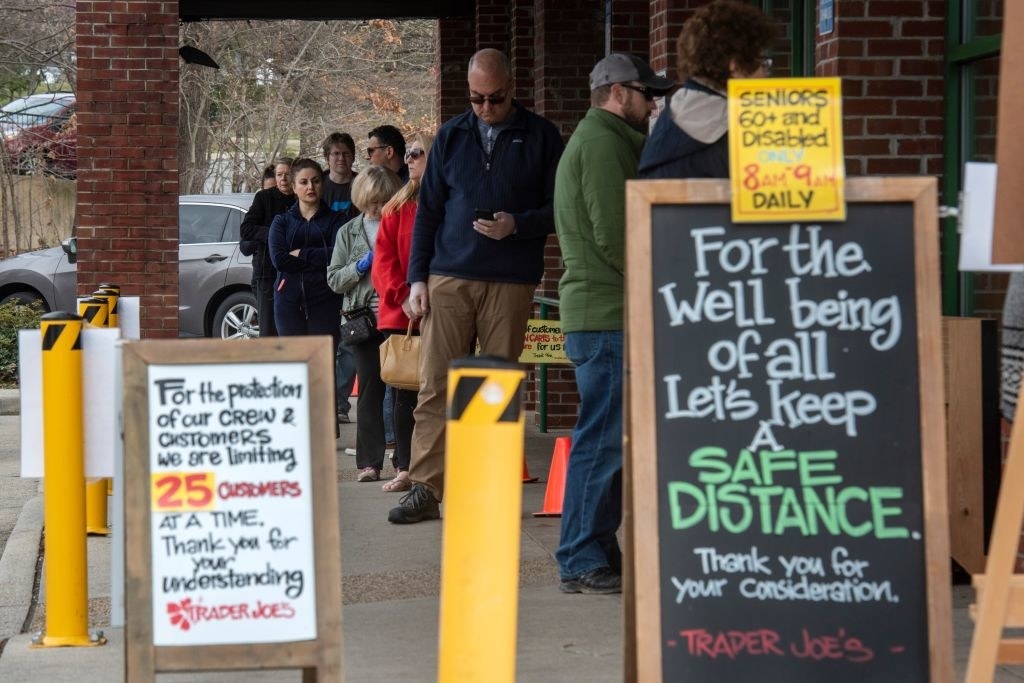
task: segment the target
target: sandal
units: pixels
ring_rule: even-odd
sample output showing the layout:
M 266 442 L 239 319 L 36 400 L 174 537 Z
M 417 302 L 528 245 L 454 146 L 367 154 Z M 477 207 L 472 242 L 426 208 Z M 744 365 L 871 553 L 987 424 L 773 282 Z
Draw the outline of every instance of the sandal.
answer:
M 386 492 L 402 492 L 411 489 L 412 484 L 407 471 L 399 471 L 395 478 L 382 485 L 382 490 Z

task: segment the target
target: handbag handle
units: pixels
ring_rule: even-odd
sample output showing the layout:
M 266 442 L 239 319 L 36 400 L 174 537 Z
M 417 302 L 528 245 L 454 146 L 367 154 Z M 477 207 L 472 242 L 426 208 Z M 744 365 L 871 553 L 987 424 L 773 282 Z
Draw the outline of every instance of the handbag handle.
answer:
M 403 348 L 407 351 L 411 348 L 413 335 L 412 334 L 414 324 L 414 320 L 410 319 L 405 337 L 403 340 Z

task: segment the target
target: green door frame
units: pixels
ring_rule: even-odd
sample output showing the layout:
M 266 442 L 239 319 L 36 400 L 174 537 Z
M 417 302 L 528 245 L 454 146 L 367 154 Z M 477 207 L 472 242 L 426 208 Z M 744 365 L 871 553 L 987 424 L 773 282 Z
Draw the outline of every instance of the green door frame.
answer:
M 816 29 L 815 18 L 816 0 L 753 0 L 752 4 L 757 5 L 762 12 L 769 16 L 774 16 L 773 11 L 776 5 L 784 4 L 788 6 L 791 21 L 788 25 L 791 60 L 791 69 L 788 76 L 795 77 L 809 77 L 815 74 L 814 54 Z
M 973 79 L 963 77 L 976 61 L 1000 54 L 1002 35 L 968 38 L 974 34 L 974 0 L 949 0 L 947 6 L 946 37 L 946 54 L 944 64 L 944 127 L 942 203 L 947 206 L 958 206 L 964 163 L 974 156 L 974 141 L 965 131 L 973 130 L 974 115 Z M 973 312 L 974 276 L 970 273 L 960 273 L 958 269 L 959 251 L 958 218 L 954 216 L 942 218 L 942 306 L 944 315 L 970 316 Z

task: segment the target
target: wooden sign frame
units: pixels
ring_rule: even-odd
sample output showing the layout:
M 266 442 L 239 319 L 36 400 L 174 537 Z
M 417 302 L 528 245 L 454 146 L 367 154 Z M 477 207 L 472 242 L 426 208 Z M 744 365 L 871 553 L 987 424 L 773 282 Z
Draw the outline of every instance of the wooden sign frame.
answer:
M 1024 232 L 1021 228 L 1020 217 L 1024 211 L 1024 194 L 1020 190 L 1024 177 L 1024 143 L 1014 126 L 1024 101 L 1024 45 L 1012 39 L 1002 41 L 1000 57 L 996 150 L 997 174 L 991 263 L 996 264 L 1024 264 Z M 1002 36 L 1019 36 L 1024 28 L 1024 9 L 1019 2 L 1006 2 L 1003 11 Z
M 153 340 L 126 344 L 123 348 L 125 451 L 125 545 L 136 550 L 126 554 L 126 573 L 125 676 L 134 683 L 153 682 L 156 673 L 277 669 L 302 669 L 304 683 L 343 681 L 342 651 L 340 539 L 338 516 L 333 400 L 333 344 L 330 336 L 273 338 L 238 342 L 215 340 Z M 316 639 L 286 642 L 191 646 L 154 646 L 151 550 L 150 418 L 148 365 L 173 365 L 194 366 L 237 363 L 250 369 L 264 363 L 304 362 L 308 369 L 310 469 L 316 603 Z
M 657 406 L 652 388 L 658 386 L 654 369 L 654 310 L 657 303 L 652 286 L 652 211 L 653 205 L 730 204 L 729 183 L 725 180 L 652 180 L 627 183 L 628 254 L 627 319 L 630 340 L 625 361 L 629 369 L 626 438 L 633 458 L 631 463 L 635 594 L 634 599 L 636 626 L 635 636 L 637 680 L 653 682 L 663 680 L 661 569 L 659 565 L 659 517 L 660 483 L 657 477 Z M 948 536 L 946 452 L 940 311 L 937 197 L 935 178 L 890 177 L 848 179 L 847 203 L 907 203 L 912 204 L 918 363 L 920 410 L 920 457 L 924 526 L 924 573 L 926 585 L 928 654 L 931 681 L 945 683 L 953 678 L 949 542 Z M 822 235 L 826 236 L 830 224 L 824 222 Z

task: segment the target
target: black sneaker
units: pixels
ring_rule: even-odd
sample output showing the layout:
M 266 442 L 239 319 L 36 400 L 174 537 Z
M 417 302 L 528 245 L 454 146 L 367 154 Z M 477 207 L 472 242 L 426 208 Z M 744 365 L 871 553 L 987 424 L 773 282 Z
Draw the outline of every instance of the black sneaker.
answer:
M 402 497 L 399 501 L 400 505 L 390 510 L 388 517 L 388 521 L 395 524 L 410 524 L 429 519 L 440 519 L 439 504 L 427 487 L 418 483 L 413 485 L 409 493 Z
M 350 418 L 348 412 L 338 411 L 337 414 L 337 423 L 350 423 Z
M 610 594 L 621 592 L 621 576 L 608 567 L 602 567 L 586 573 L 574 579 L 562 580 L 558 589 L 563 593 Z

